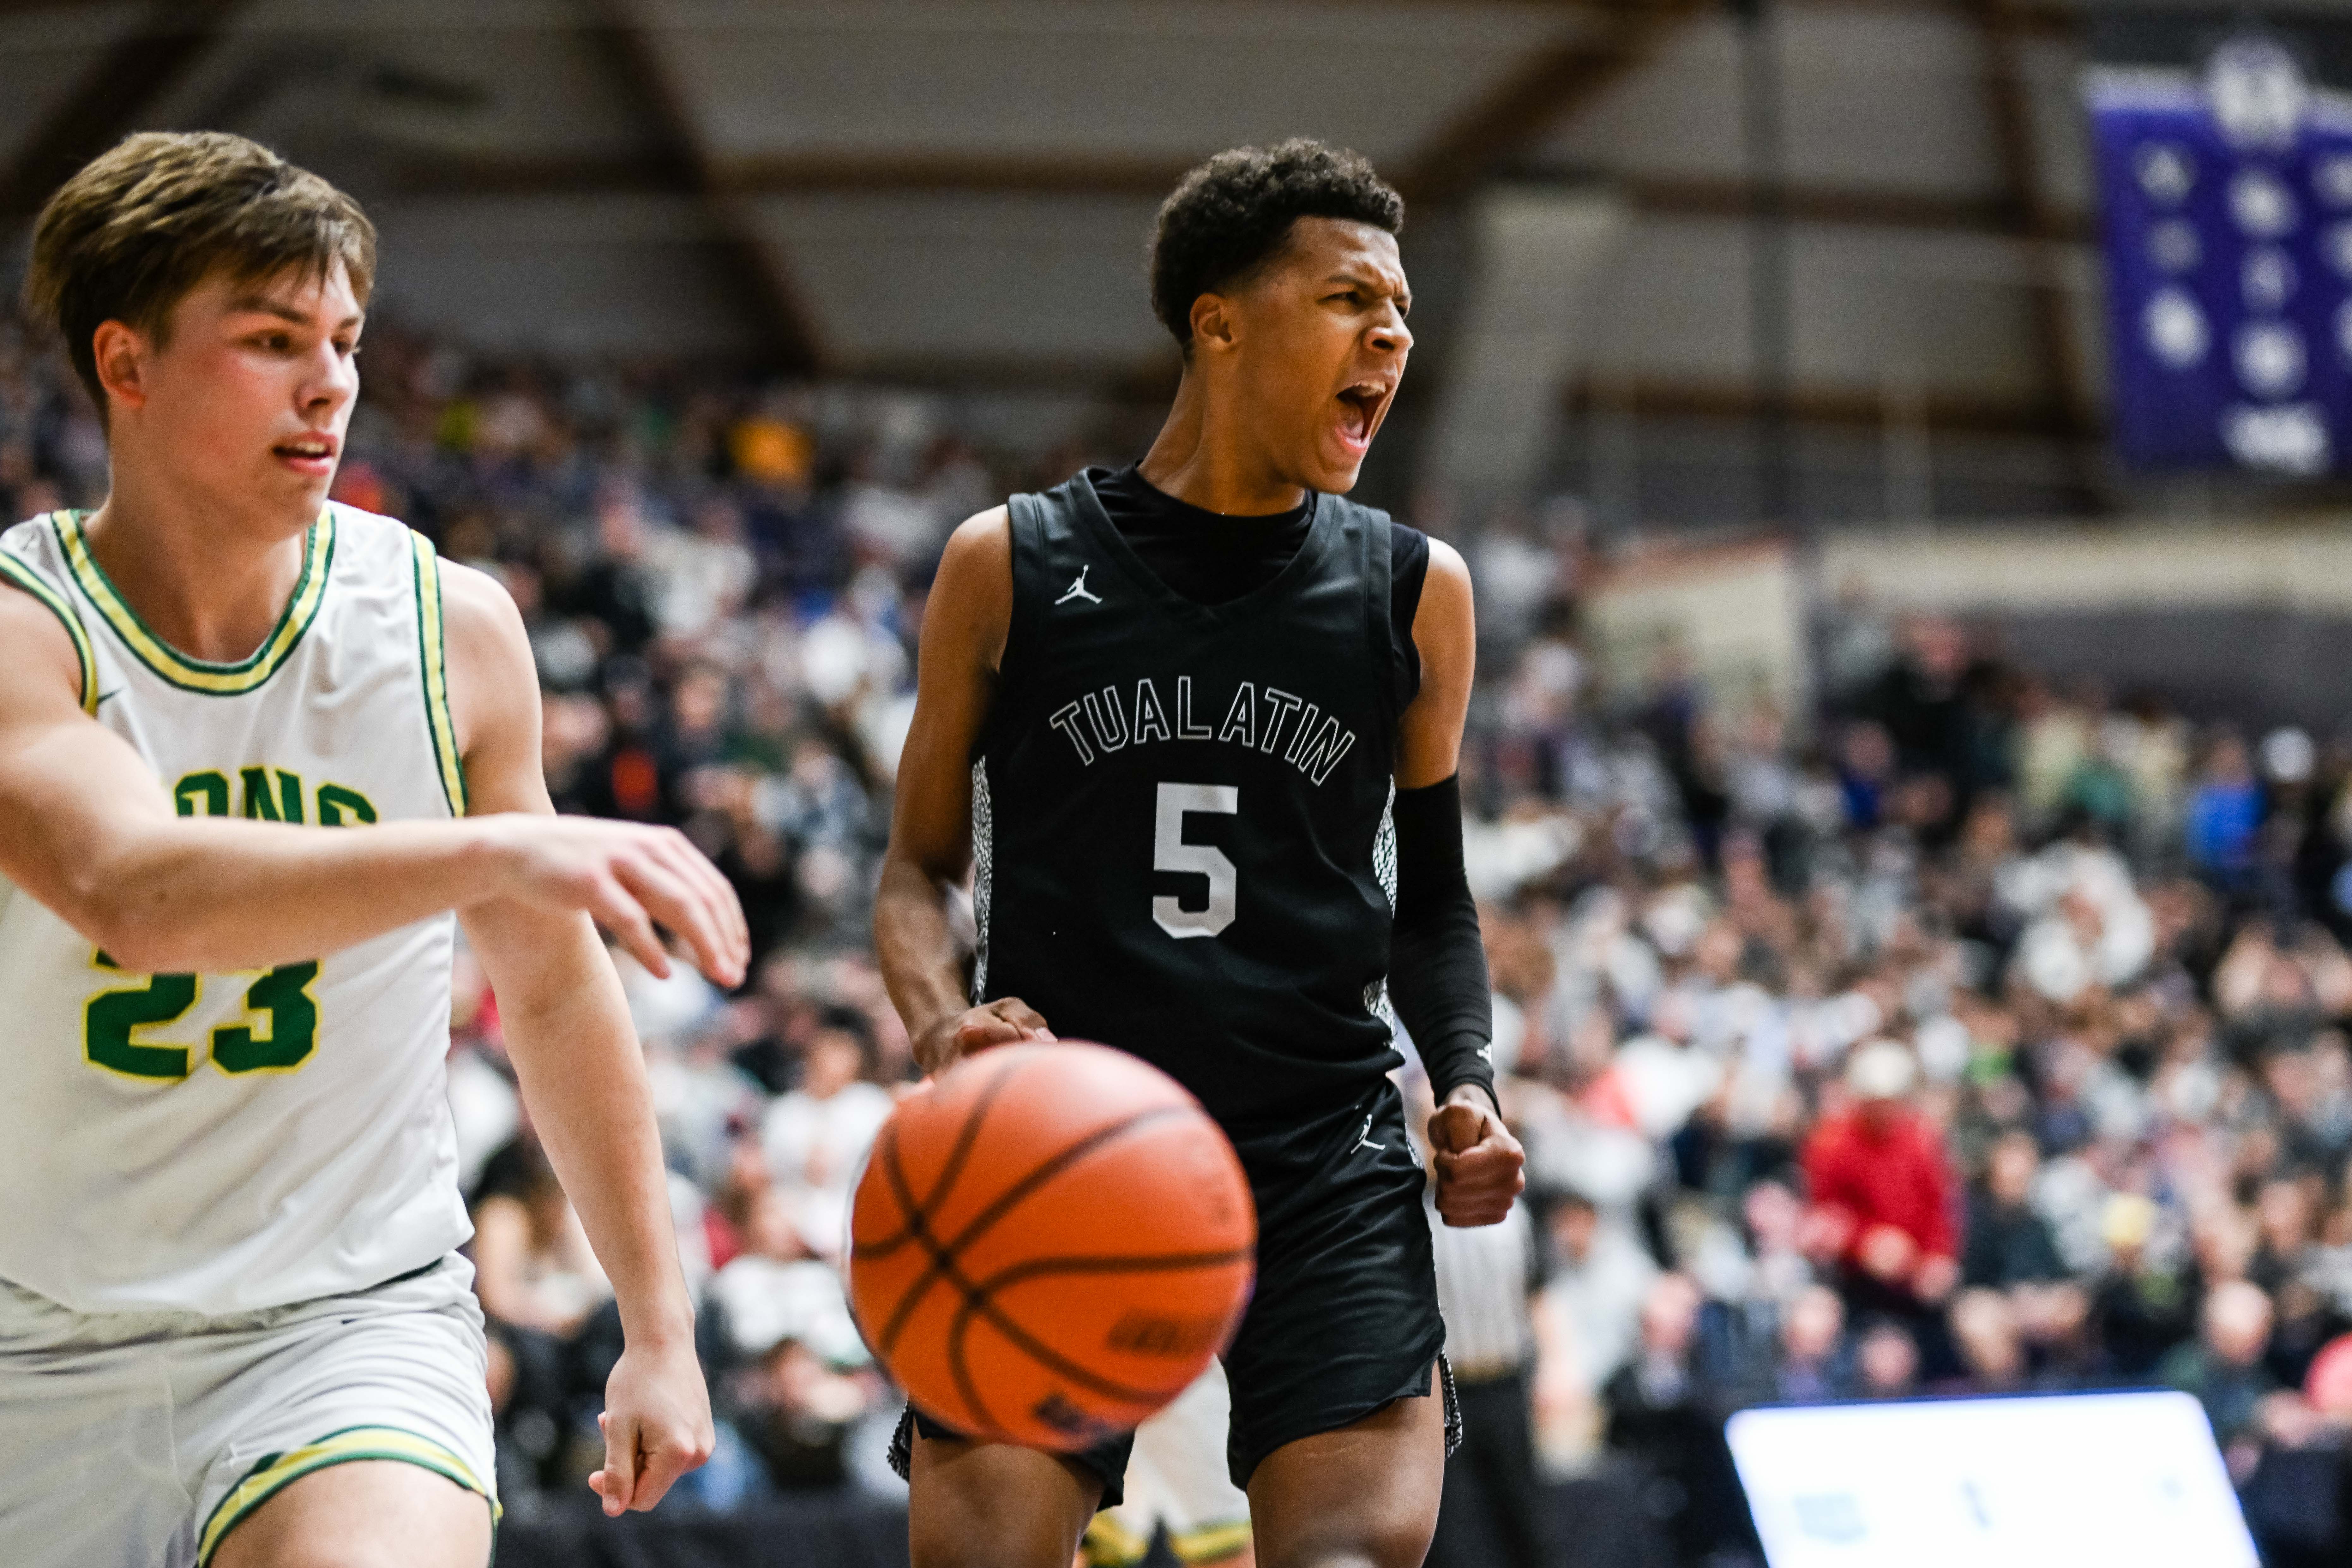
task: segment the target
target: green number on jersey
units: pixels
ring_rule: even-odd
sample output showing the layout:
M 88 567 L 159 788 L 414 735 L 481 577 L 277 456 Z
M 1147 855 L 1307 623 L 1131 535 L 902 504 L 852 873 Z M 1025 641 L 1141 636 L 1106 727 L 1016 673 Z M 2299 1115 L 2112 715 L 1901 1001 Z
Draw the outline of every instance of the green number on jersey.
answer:
M 198 978 L 192 974 L 154 974 L 146 986 L 102 993 L 91 998 L 86 1007 L 85 1049 L 89 1062 L 119 1073 L 144 1079 L 178 1079 L 188 1077 L 190 1051 L 184 1047 L 137 1044 L 132 1035 L 139 1026 L 168 1023 L 177 1018 L 194 1004 L 198 992 Z M 121 967 L 102 952 L 96 955 L 97 965 L 110 970 Z
M 190 1050 L 187 1047 L 142 1044 L 132 1037 L 136 1028 L 173 1022 L 194 1005 L 201 985 L 194 973 L 154 974 L 144 986 L 105 992 L 90 998 L 85 1011 L 85 1052 L 90 1063 L 134 1078 L 178 1080 L 190 1076 Z M 229 1074 L 298 1068 L 315 1048 L 319 1008 L 309 989 L 320 972 L 317 960 L 273 968 L 258 977 L 246 992 L 247 1009 L 269 1016 L 268 1033 L 257 1039 L 249 1025 L 223 1026 L 211 1033 L 212 1060 Z M 102 951 L 94 959 L 100 968 L 120 969 Z
M 307 989 L 319 974 L 319 963 L 311 961 L 275 968 L 261 976 L 246 993 L 247 1010 L 269 1014 L 270 1023 L 268 1037 L 257 1040 L 250 1027 L 242 1025 L 219 1027 L 212 1035 L 212 1058 L 222 1070 L 234 1074 L 259 1070 L 286 1070 L 299 1067 L 314 1049 L 318 1015 L 316 1004 Z

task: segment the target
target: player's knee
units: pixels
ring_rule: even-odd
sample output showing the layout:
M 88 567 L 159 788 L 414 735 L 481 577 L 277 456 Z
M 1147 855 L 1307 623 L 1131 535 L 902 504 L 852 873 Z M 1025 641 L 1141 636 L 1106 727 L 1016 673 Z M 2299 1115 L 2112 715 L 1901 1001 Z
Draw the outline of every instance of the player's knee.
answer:
M 1070 1568 L 1076 1550 L 1076 1536 L 1040 1510 L 1016 1516 L 979 1508 L 963 1510 L 940 1510 L 926 1519 L 926 1510 L 917 1510 L 909 1526 L 910 1568 Z

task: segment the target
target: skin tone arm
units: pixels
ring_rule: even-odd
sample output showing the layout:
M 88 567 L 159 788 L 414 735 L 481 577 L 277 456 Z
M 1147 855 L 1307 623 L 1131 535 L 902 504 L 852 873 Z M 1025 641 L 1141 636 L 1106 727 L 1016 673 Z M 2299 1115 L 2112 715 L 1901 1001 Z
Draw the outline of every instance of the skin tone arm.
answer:
M 877 955 L 889 994 L 909 1032 L 918 1063 L 927 1072 L 938 1072 L 971 1051 L 1016 1041 L 1053 1038 L 1040 1015 L 1015 997 L 973 1008 L 966 994 L 960 955 L 947 920 L 948 897 L 970 868 L 970 756 L 987 712 L 1009 630 L 1013 590 L 1008 514 L 999 507 L 968 520 L 949 540 L 926 609 L 919 649 L 917 707 L 900 763 L 891 835 L 877 889 L 875 925 Z
M 590 1479 L 608 1515 L 652 1507 L 677 1479 L 709 1458 L 714 1439 L 706 1386 L 694 1351 L 692 1309 L 680 1270 L 662 1155 L 643 1059 L 616 971 L 586 915 L 509 896 L 475 903 L 460 912 L 467 935 L 499 1002 L 509 1057 L 549 1158 L 614 1289 L 626 1345 L 606 1384 L 605 1465 Z M 446 563 L 442 567 L 451 661 L 451 694 L 473 809 L 554 821 L 541 765 L 541 707 L 526 629 L 506 593 L 484 574 Z M 730 892 L 724 900 L 739 966 L 741 917 Z
M 325 832 L 256 821 L 180 817 L 163 786 L 127 742 L 80 711 L 77 655 L 62 625 L 28 594 L 0 588 L 0 874 L 63 918 L 128 971 L 229 973 L 320 957 L 444 910 L 499 899 L 593 916 L 658 973 L 668 970 L 655 923 L 675 931 L 707 973 L 729 986 L 740 982 L 747 942 L 730 889 L 679 834 L 619 824 L 513 816 L 444 823 L 385 823 L 363 832 Z
M 1432 538 L 1430 563 L 1412 630 L 1423 671 L 1420 691 L 1400 718 L 1396 787 L 1406 791 L 1442 783 L 1458 771 L 1460 744 L 1475 672 L 1475 630 L 1471 580 L 1465 563 L 1452 545 Z M 1524 1152 L 1507 1129 L 1491 1095 L 1477 1084 L 1454 1087 L 1431 1117 L 1428 1131 L 1437 1178 L 1436 1207 L 1449 1226 L 1499 1224 L 1524 1186 Z

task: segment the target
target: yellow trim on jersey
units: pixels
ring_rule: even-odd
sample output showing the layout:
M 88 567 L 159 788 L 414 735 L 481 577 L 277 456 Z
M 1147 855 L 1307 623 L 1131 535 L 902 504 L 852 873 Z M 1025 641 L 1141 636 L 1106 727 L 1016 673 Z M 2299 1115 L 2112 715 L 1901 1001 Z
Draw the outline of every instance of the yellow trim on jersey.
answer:
M 1252 1542 L 1252 1526 L 1247 1519 L 1203 1527 L 1179 1534 L 1171 1533 L 1171 1549 L 1179 1561 L 1189 1565 L 1207 1564 L 1236 1555 Z
M 84 712 L 95 715 L 98 701 L 98 675 L 93 653 L 87 633 L 64 596 L 31 566 L 5 551 L 0 551 L 0 580 L 32 595 L 61 621 L 73 642 L 80 670 L 80 703 Z
M 488 1501 L 495 1524 L 502 1510 L 497 1499 L 464 1461 L 436 1442 L 396 1428 L 362 1426 L 332 1434 L 296 1450 L 267 1457 L 222 1499 L 204 1525 L 199 1540 L 198 1568 L 206 1568 L 224 1538 L 240 1522 L 286 1486 L 303 1476 L 334 1465 L 362 1460 L 387 1460 L 412 1464 L 433 1471 Z
M 157 676 L 179 689 L 212 695 L 239 695 L 258 689 L 283 665 L 316 617 L 331 577 L 336 530 L 331 509 L 322 512 L 306 534 L 301 574 L 276 626 L 250 658 L 232 664 L 193 659 L 173 648 L 151 630 L 121 595 L 89 551 L 79 514 L 63 511 L 50 513 L 48 521 L 77 585 L 131 651 Z
M 443 788 L 453 816 L 462 817 L 467 813 L 464 773 L 447 696 L 445 637 L 437 557 L 433 545 L 424 535 L 412 531 L 413 567 L 418 609 L 419 647 L 428 722 Z

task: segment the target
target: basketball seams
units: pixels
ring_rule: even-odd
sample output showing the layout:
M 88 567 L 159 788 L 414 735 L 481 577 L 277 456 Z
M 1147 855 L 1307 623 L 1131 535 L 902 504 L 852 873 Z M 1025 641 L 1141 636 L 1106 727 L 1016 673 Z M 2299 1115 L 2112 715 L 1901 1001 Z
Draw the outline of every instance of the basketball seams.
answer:
M 1022 1060 L 1008 1061 L 977 1094 L 931 1191 L 919 1205 L 915 1205 L 901 1175 L 898 1185 L 903 1209 L 909 1216 L 909 1226 L 897 1234 L 868 1244 L 853 1244 L 852 1259 L 862 1260 L 887 1256 L 914 1237 L 915 1215 L 922 1215 L 944 1199 L 977 1141 L 980 1127 L 990 1107 L 1024 1064 Z M 895 1154 L 898 1121 L 894 1116 L 883 1130 Z
M 971 1287 L 955 1268 L 953 1258 L 929 1230 L 927 1215 L 915 1205 L 894 1139 L 887 1149 L 885 1172 L 908 1219 L 908 1236 L 918 1241 L 933 1260 L 921 1276 L 902 1293 L 875 1347 L 887 1357 L 895 1347 L 897 1339 L 930 1286 L 942 1275 L 951 1279 L 960 1292 L 968 1294 Z
M 1184 1104 L 1150 1108 L 1090 1133 L 1043 1161 L 997 1197 L 948 1244 L 950 1256 L 960 1255 L 966 1247 L 1002 1220 L 1045 1183 L 1065 1173 L 1067 1169 L 1133 1131 L 1176 1115 L 1206 1116 L 1195 1107 Z
M 1206 1253 L 1123 1256 L 1064 1255 L 1024 1260 L 976 1282 L 975 1289 L 989 1295 L 1036 1275 L 1060 1273 L 1157 1272 L 1214 1268 L 1252 1259 L 1255 1249 L 1244 1247 Z
M 980 1394 L 976 1381 L 971 1375 L 965 1354 L 965 1342 L 974 1309 L 973 1298 L 967 1290 L 963 1305 L 950 1323 L 947 1339 L 946 1356 L 950 1376 L 966 1403 L 968 1413 L 973 1416 L 972 1426 L 983 1431 L 995 1428 L 997 1425 Z
M 1066 1255 L 1024 1261 L 964 1289 L 964 1303 L 950 1326 L 947 1352 L 950 1372 L 980 1428 L 996 1426 L 970 1373 L 963 1349 L 974 1317 L 982 1317 L 1040 1365 L 1107 1397 L 1140 1405 L 1161 1401 L 1181 1390 L 1139 1390 L 1111 1380 L 1060 1355 L 1021 1326 L 992 1299 L 999 1290 L 1032 1278 L 1053 1274 L 1156 1272 L 1218 1268 L 1250 1260 L 1254 1249 L 1245 1247 L 1212 1253 L 1129 1256 Z
M 1030 1333 L 990 1300 L 969 1299 L 960 1310 L 950 1338 L 950 1365 L 961 1364 L 962 1339 L 973 1316 L 984 1317 L 992 1326 L 1039 1364 L 1101 1395 L 1132 1404 L 1150 1405 L 1181 1392 L 1181 1384 L 1176 1389 L 1141 1390 L 1122 1384 L 1066 1358 Z
M 974 1315 L 985 1317 L 991 1325 L 1040 1365 L 1107 1397 L 1146 1405 L 1166 1401 L 1190 1384 L 1190 1377 L 1174 1388 L 1145 1390 L 1125 1385 L 1065 1357 L 1028 1331 L 984 1294 L 968 1297 L 950 1331 L 950 1351 L 951 1368 L 961 1365 L 962 1340 Z
M 942 1241 L 930 1234 L 926 1216 L 913 1210 L 911 1194 L 898 1159 L 895 1140 L 888 1152 L 887 1170 L 902 1205 L 908 1208 L 916 1237 L 932 1256 L 932 1262 L 902 1296 L 877 1348 L 887 1353 L 916 1306 L 942 1278 L 950 1279 L 968 1299 L 974 1288 L 955 1267 L 961 1251 L 1007 1215 L 1041 1185 L 1131 1131 L 1176 1115 L 1202 1115 L 1194 1106 L 1176 1105 L 1148 1109 L 1087 1135 L 1038 1164 L 999 1196 L 951 1239 Z
M 1210 1311 L 1229 1301 L 1231 1312 L 1200 1318 L 1187 1344 L 1199 1352 L 1202 1327 L 1229 1333 L 1245 1308 L 1255 1246 L 1226 1243 L 1256 1228 L 1223 1208 L 1173 1227 L 1127 1224 L 1125 1205 L 1102 1206 L 1130 1178 L 1215 1126 L 1190 1098 L 1104 1078 L 1105 1104 L 1055 1070 L 1064 1048 L 1013 1049 L 991 1069 L 961 1074 L 929 1114 L 892 1118 L 877 1138 L 859 1205 L 879 1234 L 849 1248 L 863 1282 L 856 1290 L 877 1310 L 895 1293 L 873 1345 L 887 1367 L 908 1343 L 922 1350 L 904 1369 L 950 1424 L 1000 1440 L 1057 1447 L 1130 1424 L 1181 1390 L 1129 1385 L 1175 1375 L 1179 1345 L 1134 1340 L 1090 1310 L 1065 1324 L 1049 1300 L 1055 1278 L 1096 1279 L 1110 1305 L 1197 1301 Z M 1051 1257 L 1023 1256 L 1039 1239 L 1023 1215 L 1033 1198 L 1045 1206 L 1026 1213 L 1065 1242 Z M 995 1188 L 1012 1170 L 1021 1173 L 998 1192 L 957 1203 L 967 1175 Z M 1192 1244 L 1193 1250 L 1126 1251 L 1129 1242 Z M 1213 1174 L 1186 1163 L 1181 1186 Z M 1068 1122 L 1111 1119 L 1072 1138 Z M 909 1160 L 927 1167 L 919 1199 Z M 1039 1147 L 1059 1133 L 1068 1141 L 1038 1159 Z M 1143 1143 L 1127 1141 L 1137 1131 L 1153 1132 Z M 1242 1214 L 1253 1207 L 1243 1185 Z M 1131 1195 L 1151 1210 L 1144 1190 Z
M 942 1202 L 960 1175 L 978 1139 L 980 1128 L 995 1101 L 1025 1064 L 1016 1059 L 1006 1061 L 975 1098 L 935 1184 L 922 1201 L 925 1211 Z

